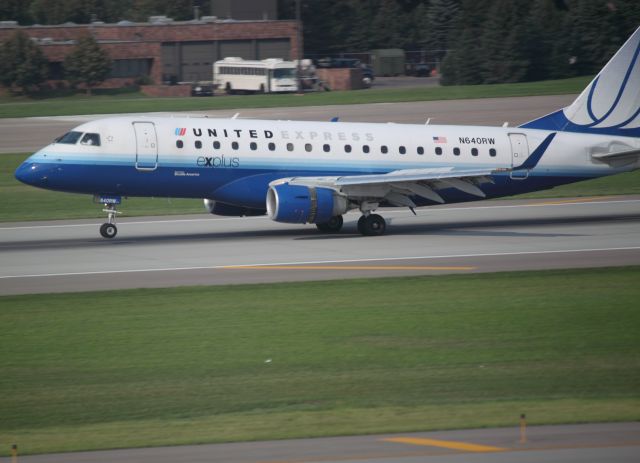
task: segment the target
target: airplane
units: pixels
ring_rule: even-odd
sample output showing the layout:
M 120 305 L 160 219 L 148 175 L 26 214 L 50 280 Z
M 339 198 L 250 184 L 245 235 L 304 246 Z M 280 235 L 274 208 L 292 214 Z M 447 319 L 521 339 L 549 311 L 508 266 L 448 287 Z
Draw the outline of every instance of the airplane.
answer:
M 209 213 L 226 216 L 250 216 L 266 214 L 278 223 L 315 224 L 322 233 L 340 232 L 345 212 L 359 209 L 358 231 L 365 236 L 384 235 L 387 221 L 374 211 L 383 206 L 416 207 L 500 197 L 547 189 L 564 184 L 640 169 L 640 31 L 639 27 L 570 106 L 516 127 L 492 127 L 368 123 L 284 121 L 131 115 L 101 119 L 80 125 L 29 157 L 15 172 L 15 177 L 23 183 L 50 190 L 90 194 L 106 208 L 107 220 L 100 228 L 101 236 L 112 239 L 117 235 L 116 218 L 123 196 L 202 198 Z

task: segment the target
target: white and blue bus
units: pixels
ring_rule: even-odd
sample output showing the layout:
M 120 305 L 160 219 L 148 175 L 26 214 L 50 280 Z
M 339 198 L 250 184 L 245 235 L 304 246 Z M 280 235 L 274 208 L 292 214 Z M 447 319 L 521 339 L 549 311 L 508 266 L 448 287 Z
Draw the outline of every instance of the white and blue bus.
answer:
M 228 57 L 213 64 L 213 78 L 216 88 L 223 89 L 230 94 L 237 92 L 256 92 L 260 93 L 283 92 L 294 92 L 298 90 L 296 71 L 296 63 L 292 61 L 285 61 L 280 59 L 246 60 L 236 57 Z

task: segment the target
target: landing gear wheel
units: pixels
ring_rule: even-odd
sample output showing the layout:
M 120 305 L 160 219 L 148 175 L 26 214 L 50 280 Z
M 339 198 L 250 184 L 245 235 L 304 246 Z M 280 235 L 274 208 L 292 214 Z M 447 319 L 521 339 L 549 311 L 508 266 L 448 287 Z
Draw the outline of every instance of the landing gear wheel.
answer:
M 364 230 L 364 224 L 366 220 L 366 215 L 365 217 L 364 215 L 360 217 L 357 223 L 357 231 L 363 235 L 367 235 L 366 234 Z
M 371 214 L 371 215 L 361 218 L 362 222 L 361 226 L 359 220 L 358 227 L 360 232 L 365 236 L 379 236 L 384 234 L 386 227 L 386 222 L 382 216 L 375 214 Z
M 341 215 L 333 216 L 328 222 L 316 224 L 317 228 L 322 232 L 327 233 L 336 233 L 340 231 L 343 225 L 343 219 Z
M 114 238 L 117 234 L 117 228 L 115 224 L 109 223 L 104 223 L 100 228 L 100 233 L 102 237 L 112 239 L 110 238 Z

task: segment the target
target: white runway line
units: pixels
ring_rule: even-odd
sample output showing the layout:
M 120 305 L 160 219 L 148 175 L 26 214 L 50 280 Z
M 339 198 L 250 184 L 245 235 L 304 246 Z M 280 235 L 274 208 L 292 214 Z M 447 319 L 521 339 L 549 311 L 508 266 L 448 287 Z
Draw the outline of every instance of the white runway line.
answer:
M 73 276 L 92 275 L 101 275 L 135 273 L 160 272 L 227 269 L 231 267 L 235 268 L 250 267 L 289 266 L 333 264 L 379 262 L 402 260 L 417 260 L 484 257 L 501 257 L 527 255 L 537 255 L 571 253 L 603 252 L 614 251 L 625 251 L 640 250 L 640 246 L 630 247 L 604 248 L 594 249 L 577 249 L 515 252 L 495 253 L 456 254 L 446 255 L 414 256 L 334 260 L 300 261 L 241 264 L 230 263 L 222 265 L 185 267 L 133 269 L 105 271 L 81 272 L 56 273 L 40 274 L 12 275 L 0 276 L 0 279 L 34 278 Z

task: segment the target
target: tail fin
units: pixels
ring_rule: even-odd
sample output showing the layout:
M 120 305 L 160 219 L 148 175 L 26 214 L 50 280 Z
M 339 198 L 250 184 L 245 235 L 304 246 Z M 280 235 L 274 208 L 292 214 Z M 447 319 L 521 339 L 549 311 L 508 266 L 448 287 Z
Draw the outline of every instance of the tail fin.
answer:
M 638 28 L 587 87 L 570 106 L 543 117 L 521 125 L 521 127 L 560 131 L 606 134 L 621 136 L 640 137 L 640 28 Z

